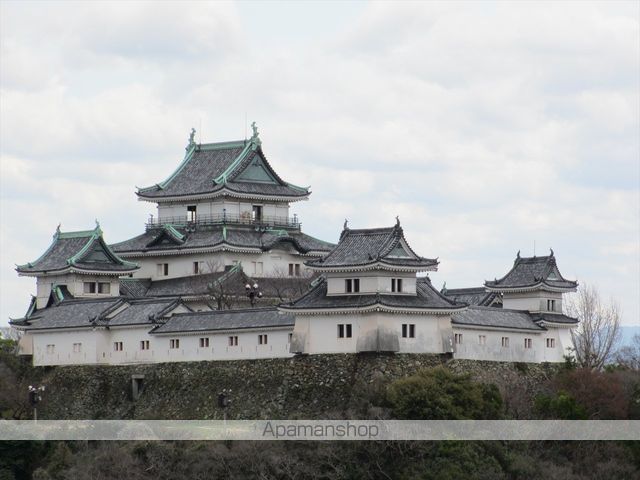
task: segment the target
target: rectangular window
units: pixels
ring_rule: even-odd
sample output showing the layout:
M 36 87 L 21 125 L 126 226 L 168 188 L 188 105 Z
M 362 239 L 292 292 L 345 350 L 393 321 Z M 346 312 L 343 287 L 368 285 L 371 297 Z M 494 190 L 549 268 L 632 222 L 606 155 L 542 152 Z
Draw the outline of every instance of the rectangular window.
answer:
M 150 344 L 149 340 L 143 340 L 141 341 L 140 342 L 140 350 L 149 350 L 150 348 Z
M 83 285 L 83 292 L 86 294 L 95 294 L 96 292 L 96 283 L 94 282 L 84 282 Z
M 167 263 L 160 263 L 162 264 L 157 264 L 157 276 L 168 276 L 169 274 L 169 264 Z
M 486 336 L 484 335 L 479 335 L 478 337 L 478 341 L 479 345 L 486 345 Z
M 256 275 L 262 275 L 263 273 L 263 262 L 257 262 L 256 265 Z
M 53 344 L 50 344 L 46 345 L 46 353 L 49 354 L 54 354 L 55 350 L 55 345 Z
M 530 338 L 525 338 L 524 341 L 524 348 L 527 349 L 531 349 L 532 347 L 532 339 Z
M 502 347 L 509 347 L 509 337 L 502 337 L 501 343 Z
M 462 344 L 463 342 L 463 334 L 457 333 L 455 334 L 454 335 L 454 340 L 455 344 Z
M 261 345 L 265 345 L 268 343 L 267 340 L 267 334 L 260 334 L 262 335 L 258 335 L 258 344 Z
M 357 293 L 360 291 L 359 288 L 359 279 L 345 279 L 345 292 L 348 293 Z
M 228 339 L 228 345 L 231 346 L 237 346 L 238 344 L 238 336 L 229 336 Z
M 301 265 L 299 264 L 295 264 L 295 276 L 298 277 L 301 275 Z
M 187 206 L 187 220 L 190 222 L 195 222 L 196 220 L 196 212 L 197 208 L 196 204 L 191 206 Z
M 108 282 L 99 282 L 98 285 L 98 293 L 103 294 L 110 294 L 111 288 L 110 290 L 111 284 Z
M 294 265 L 293 263 L 289 263 L 289 276 L 294 276 Z
M 200 262 L 196 262 L 198 261 L 194 262 L 193 263 L 193 273 L 195 274 L 199 274 L 200 272 Z
M 291 343 L 292 341 L 293 335 L 294 334 L 290 333 L 288 335 L 288 343 Z
M 549 348 L 555 348 L 555 339 L 553 338 L 547 338 L 546 341 L 546 347 Z
M 114 342 L 114 351 L 123 351 L 123 342 Z
M 170 349 L 179 349 L 180 341 L 179 339 L 170 339 Z
M 402 338 L 415 338 L 415 324 L 402 324 Z
M 199 338 L 199 344 L 200 348 L 208 348 L 210 344 L 210 339 L 207 337 L 202 337 L 204 338 Z
M 338 324 L 338 338 L 352 338 L 352 324 Z
M 262 206 L 257 205 L 253 205 L 252 212 L 252 220 L 258 222 L 259 222 L 263 219 L 262 212 Z
M 75 353 L 79 353 L 81 352 L 81 348 L 82 344 L 80 343 L 74 343 L 73 346 L 73 352 Z
M 402 292 L 403 290 L 403 284 L 402 279 L 391 279 L 391 291 L 394 292 Z
M 547 300 L 547 310 L 550 311 L 555 311 L 555 300 Z

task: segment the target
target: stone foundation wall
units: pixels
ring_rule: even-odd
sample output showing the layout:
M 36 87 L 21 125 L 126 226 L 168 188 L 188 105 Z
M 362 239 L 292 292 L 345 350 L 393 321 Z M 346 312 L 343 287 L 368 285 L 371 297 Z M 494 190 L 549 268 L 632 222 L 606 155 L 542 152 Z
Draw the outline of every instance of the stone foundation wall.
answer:
M 228 410 L 228 419 L 338 418 L 374 418 L 384 415 L 384 390 L 389 382 L 413 374 L 422 368 L 444 365 L 457 373 L 467 373 L 477 380 L 498 385 L 509 407 L 525 417 L 534 396 L 546 388 L 546 380 L 560 367 L 556 365 L 524 364 L 452 360 L 446 356 L 427 354 L 339 354 L 303 356 L 290 358 L 116 366 L 78 366 L 42 367 L 37 370 L 47 388 L 45 398 L 39 408 L 39 418 L 56 419 L 221 419 L 222 413 L 217 404 L 217 396 L 224 389 L 231 390 L 232 403 Z M 132 377 L 142 378 L 142 391 L 137 399 L 133 398 Z

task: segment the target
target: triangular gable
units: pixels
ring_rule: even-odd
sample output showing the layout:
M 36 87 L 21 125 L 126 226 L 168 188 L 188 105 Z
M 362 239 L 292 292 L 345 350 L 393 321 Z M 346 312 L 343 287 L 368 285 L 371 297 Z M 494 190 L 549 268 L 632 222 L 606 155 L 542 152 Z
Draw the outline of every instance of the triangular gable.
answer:
M 384 258 L 400 258 L 413 259 L 418 258 L 411 250 L 404 240 L 401 237 L 391 249 L 388 254 L 386 254 Z
M 184 236 L 172 228 L 168 229 L 166 228 L 163 228 L 163 230 L 145 246 L 149 247 L 167 245 L 175 246 L 176 245 L 182 245 L 184 242 Z
M 279 185 L 280 183 L 271 170 L 260 156 L 256 154 L 244 168 L 243 170 L 236 175 L 233 181 L 240 182 L 251 182 L 270 183 Z
M 114 260 L 113 257 L 104 244 L 100 241 L 94 241 L 92 246 L 89 249 L 77 262 L 84 263 L 120 264 Z

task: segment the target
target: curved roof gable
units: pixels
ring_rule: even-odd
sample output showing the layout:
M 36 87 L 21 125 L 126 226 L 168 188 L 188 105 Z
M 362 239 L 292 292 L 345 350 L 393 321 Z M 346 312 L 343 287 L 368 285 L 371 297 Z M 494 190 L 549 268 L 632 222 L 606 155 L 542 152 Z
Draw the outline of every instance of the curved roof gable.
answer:
M 23 265 L 18 265 L 16 269 L 22 275 L 56 274 L 67 273 L 71 271 L 78 271 L 82 273 L 96 272 L 107 275 L 121 275 L 135 271 L 139 268 L 136 264 L 123 260 L 114 253 L 104 241 L 100 227 L 96 222 L 95 230 L 70 232 L 61 232 L 59 226 L 54 235 L 52 243 L 46 251 L 36 260 Z
M 571 291 L 575 290 L 577 286 L 577 282 L 565 279 L 561 274 L 557 266 L 553 250 L 551 250 L 550 256 L 535 257 L 520 257 L 520 251 L 517 255 L 512 268 L 503 278 L 485 282 L 485 287 L 491 291 L 503 291 L 529 289 L 550 289 L 556 291 Z
M 169 178 L 153 186 L 139 189 L 137 194 L 142 200 L 157 201 L 165 201 L 184 198 L 211 198 L 224 195 L 237 196 L 244 198 L 258 197 L 275 198 L 283 198 L 290 201 L 307 198 L 310 193 L 308 189 L 290 184 L 281 179 L 268 162 L 262 150 L 261 142 L 255 129 L 254 134 L 249 140 L 204 144 L 196 144 L 191 138 L 184 160 Z
M 413 251 L 404 237 L 403 230 L 399 221 L 393 227 L 385 228 L 361 229 L 353 230 L 348 228 L 346 223 L 337 246 L 323 258 L 308 262 L 307 266 L 320 270 L 342 270 L 376 268 L 396 269 L 410 271 L 428 271 L 437 269 L 438 260 L 420 257 Z

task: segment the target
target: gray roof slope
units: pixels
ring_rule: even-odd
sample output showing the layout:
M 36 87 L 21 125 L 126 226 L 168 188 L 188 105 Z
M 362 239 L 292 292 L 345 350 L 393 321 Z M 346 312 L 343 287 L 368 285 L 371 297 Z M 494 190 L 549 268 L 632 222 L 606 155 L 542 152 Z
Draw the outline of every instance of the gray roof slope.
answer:
M 496 289 L 503 288 L 507 289 L 514 288 L 520 288 L 532 286 L 542 283 L 554 288 L 573 289 L 577 287 L 577 282 L 564 279 L 558 269 L 552 249 L 550 256 L 534 257 L 520 257 L 519 251 L 512 268 L 503 278 L 485 282 L 485 286 Z
M 146 300 L 131 300 L 128 307 L 110 319 L 99 322 L 102 324 L 107 324 L 111 326 L 117 326 L 153 323 L 161 319 L 168 310 L 178 305 L 178 300 L 172 300 L 144 299 Z
M 94 325 L 105 325 L 114 326 L 152 323 L 166 310 L 178 302 L 174 299 L 154 299 L 136 300 L 119 297 L 110 297 L 103 299 L 83 299 L 65 300 L 57 304 L 34 312 L 27 318 L 20 319 L 10 322 L 17 326 L 23 326 L 30 330 L 36 330 L 56 328 L 67 328 L 90 327 Z M 127 308 L 110 319 L 105 318 L 109 313 L 128 303 Z
M 403 231 L 398 221 L 393 227 L 385 228 L 359 229 L 350 229 L 345 226 L 338 244 L 323 258 L 307 262 L 307 265 L 317 268 L 364 266 L 379 262 L 391 265 L 415 267 L 419 268 L 423 267 L 428 268 L 437 266 L 437 259 L 428 259 L 415 254 L 404 237 Z M 403 242 L 408 248 L 407 257 L 398 257 L 391 254 L 395 248 L 402 245 Z
M 121 259 L 105 244 L 100 227 L 97 224 L 95 230 L 71 232 L 61 232 L 58 227 L 54 235 L 52 243 L 44 253 L 36 260 L 23 265 L 18 265 L 16 269 L 19 273 L 41 273 L 63 271 L 72 267 L 78 270 L 113 272 L 130 272 L 140 268 L 136 265 Z
M 291 309 L 295 310 L 306 309 L 343 309 L 360 308 L 378 305 L 394 308 L 402 308 L 432 310 L 454 310 L 463 308 L 467 305 L 454 302 L 439 293 L 427 278 L 419 278 L 416 285 L 417 295 L 362 294 L 344 295 L 327 295 L 327 283 L 323 277 L 314 288 L 298 299 L 280 306 L 284 309 Z
M 563 324 L 575 324 L 580 323 L 578 319 L 563 314 L 551 313 L 533 313 L 532 318 L 537 322 L 545 322 Z
M 240 248 L 256 248 L 266 251 L 279 247 L 281 248 L 291 246 L 301 253 L 306 253 L 312 251 L 325 252 L 330 250 L 333 245 L 300 232 L 294 232 L 283 230 L 274 230 L 258 231 L 254 228 L 248 227 L 219 226 L 199 228 L 194 232 L 188 232 L 182 227 L 172 227 L 185 237 L 183 242 L 178 244 L 174 243 L 153 243 L 158 235 L 164 235 L 162 228 L 150 229 L 146 232 L 131 239 L 111 245 L 112 250 L 119 253 L 148 252 L 167 250 L 180 250 L 198 248 L 209 248 L 221 245 L 228 245 Z
M 489 306 L 499 294 L 496 292 L 487 292 L 484 287 L 473 287 L 471 288 L 460 288 L 456 289 L 442 288 L 441 293 L 447 297 L 457 302 L 465 303 L 469 305 L 480 306 Z
M 93 299 L 71 300 L 66 300 L 47 308 L 36 311 L 28 318 L 11 322 L 17 325 L 26 325 L 30 329 L 60 328 L 83 327 L 91 326 L 91 322 L 97 318 L 103 313 L 120 303 L 122 299 L 118 297 L 108 297 L 110 298 L 94 300 Z
M 141 198 L 154 199 L 213 193 L 224 188 L 241 193 L 251 193 L 261 195 L 275 195 L 295 198 L 306 197 L 309 193 L 308 189 L 292 186 L 281 179 L 269 164 L 260 146 L 253 138 L 247 141 L 241 141 L 196 145 L 192 148 L 176 171 L 165 181 L 148 188 L 140 189 L 137 193 Z M 234 181 L 242 172 L 258 156 L 277 183 Z M 224 179 L 219 178 L 224 175 Z
M 505 328 L 545 331 L 546 329 L 535 323 L 530 313 L 523 311 L 490 307 L 472 306 L 464 311 L 456 313 L 452 316 L 452 324 L 486 327 Z
M 119 282 L 120 294 L 127 297 L 138 298 L 146 296 L 146 294 L 151 284 L 151 279 L 127 278 L 121 278 Z
M 254 328 L 290 327 L 294 325 L 294 314 L 279 312 L 275 306 L 269 308 L 234 310 L 219 310 L 203 312 L 183 313 L 173 315 L 168 321 L 151 332 L 155 334 L 192 331 L 209 331 Z

